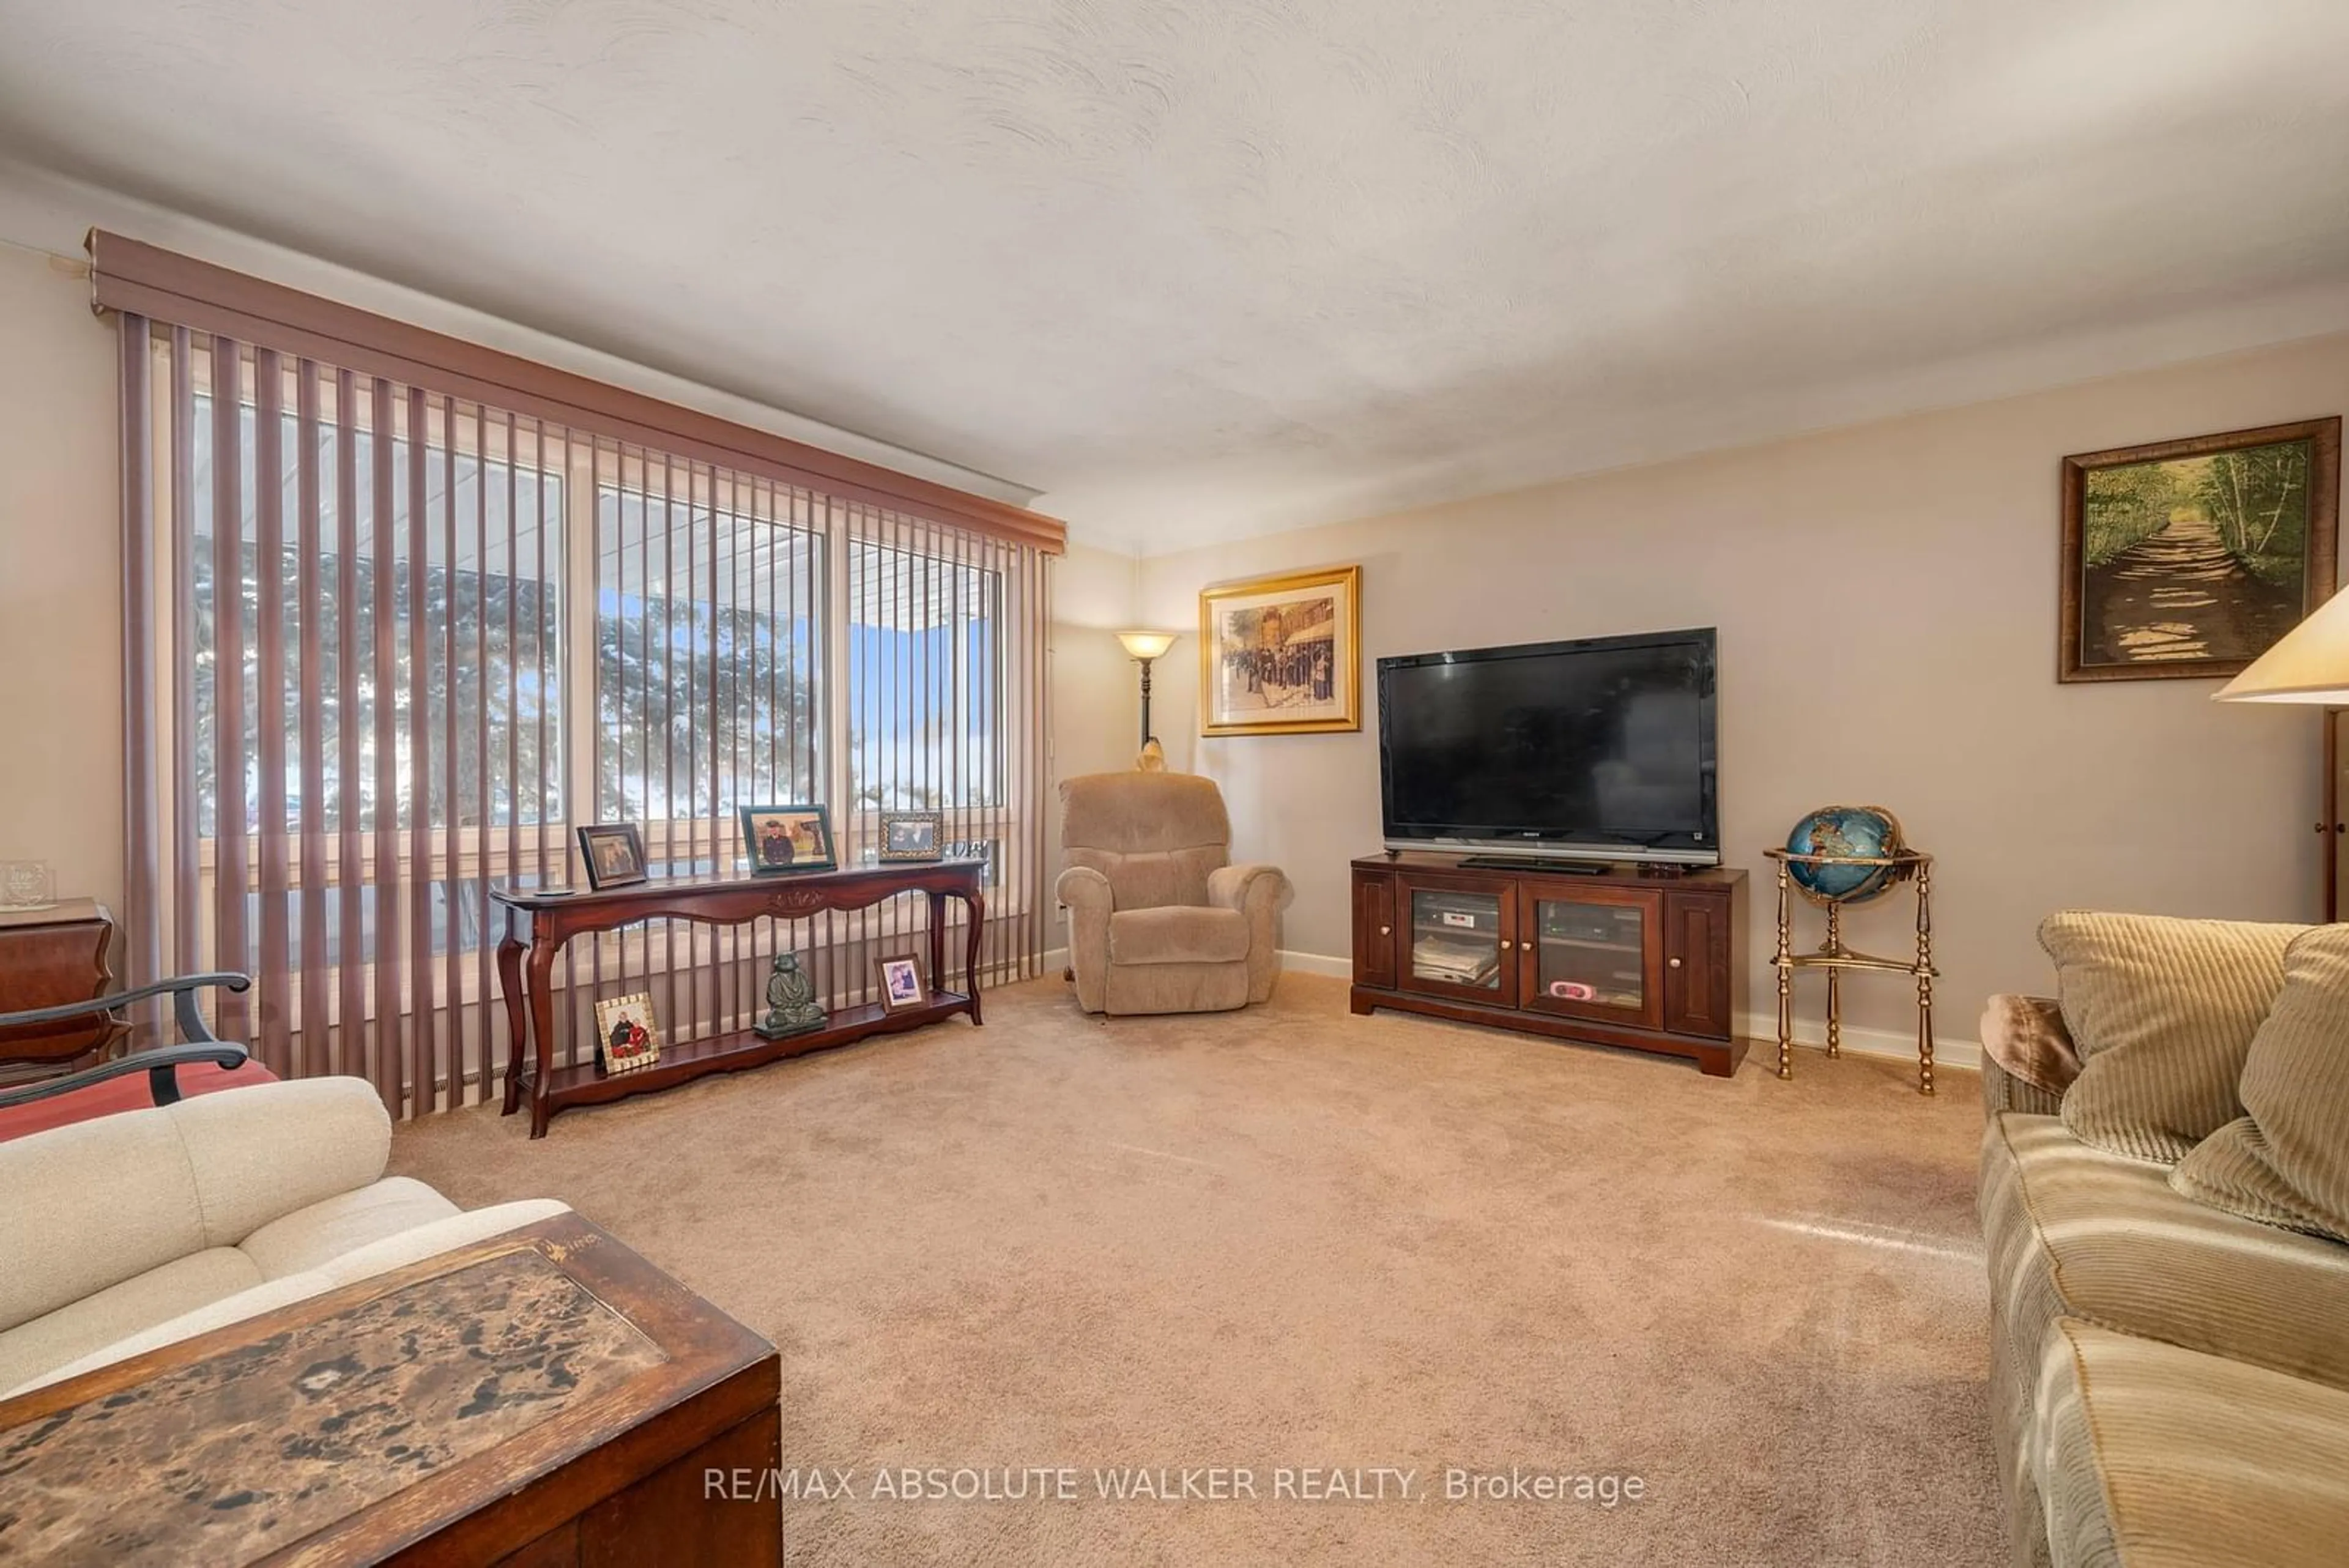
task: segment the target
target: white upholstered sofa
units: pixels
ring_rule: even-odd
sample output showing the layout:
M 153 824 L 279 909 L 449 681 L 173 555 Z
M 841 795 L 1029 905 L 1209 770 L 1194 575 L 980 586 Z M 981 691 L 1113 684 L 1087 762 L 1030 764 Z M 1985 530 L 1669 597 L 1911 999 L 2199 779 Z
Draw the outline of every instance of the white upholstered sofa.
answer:
M 325 1078 L 268 1084 L 83 1121 L 0 1145 L 0 1397 L 42 1386 L 565 1210 L 557 1201 L 528 1199 L 465 1213 L 425 1183 L 386 1174 L 391 1126 L 376 1091 L 358 1078 Z

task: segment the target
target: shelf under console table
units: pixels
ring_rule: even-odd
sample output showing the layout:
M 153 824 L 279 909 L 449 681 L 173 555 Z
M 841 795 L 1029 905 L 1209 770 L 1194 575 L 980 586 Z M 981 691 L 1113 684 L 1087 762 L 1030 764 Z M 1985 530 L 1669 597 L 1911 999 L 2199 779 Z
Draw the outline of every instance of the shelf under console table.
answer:
M 985 918 L 984 862 L 974 858 L 729 877 L 660 879 L 598 891 L 493 887 L 491 896 L 506 912 L 497 962 L 512 1040 L 504 1080 L 503 1115 L 514 1115 L 528 1099 L 532 1138 L 542 1137 L 557 1111 L 662 1090 L 715 1073 L 742 1070 L 776 1060 L 937 1023 L 960 1012 L 981 1025 L 979 954 Z M 711 926 L 735 926 L 767 919 L 798 919 L 823 912 L 861 909 L 906 893 L 927 897 L 929 1000 L 923 1006 L 889 1011 L 876 1002 L 833 1009 L 823 1028 L 771 1040 L 747 1028 L 663 1046 L 653 1066 L 612 1075 L 599 1072 L 595 1060 L 557 1064 L 554 971 L 568 941 L 654 919 L 681 919 Z M 947 902 L 958 899 L 967 909 L 964 992 L 945 989 Z

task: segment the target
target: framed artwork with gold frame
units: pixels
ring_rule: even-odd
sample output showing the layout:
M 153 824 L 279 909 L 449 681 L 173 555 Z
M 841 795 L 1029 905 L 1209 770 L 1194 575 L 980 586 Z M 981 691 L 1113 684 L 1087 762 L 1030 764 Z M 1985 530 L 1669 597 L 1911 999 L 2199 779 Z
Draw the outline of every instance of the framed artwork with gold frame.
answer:
M 1212 587 L 1200 593 L 1200 733 L 1205 736 L 1356 732 L 1361 728 L 1360 697 L 1360 612 L 1361 567 L 1358 565 L 1319 571 L 1268 576 Z

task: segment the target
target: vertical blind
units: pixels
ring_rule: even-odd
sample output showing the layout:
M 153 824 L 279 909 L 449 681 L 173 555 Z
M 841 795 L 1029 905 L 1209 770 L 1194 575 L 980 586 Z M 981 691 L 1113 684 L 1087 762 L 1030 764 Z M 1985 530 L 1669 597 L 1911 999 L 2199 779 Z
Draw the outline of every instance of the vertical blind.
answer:
M 652 876 L 731 876 L 746 869 L 736 812 L 744 805 L 826 805 L 843 864 L 871 857 L 882 811 L 938 811 L 951 852 L 984 857 L 990 891 L 981 969 L 991 982 L 1031 974 L 1043 940 L 1044 629 L 1050 619 L 1049 554 L 1039 548 L 721 463 L 266 346 L 121 313 L 129 847 L 125 927 L 133 981 L 213 967 L 253 972 L 254 991 L 220 1002 L 218 1025 L 280 1074 L 367 1076 L 397 1116 L 472 1103 L 488 1094 L 510 1044 L 492 957 L 502 920 L 491 888 L 584 882 L 573 829 L 592 821 L 640 824 Z M 568 1062 L 589 1059 L 595 998 L 649 989 L 672 1039 L 747 1023 L 777 948 L 797 950 L 835 1001 L 867 993 L 875 954 L 924 949 L 927 900 L 731 929 L 655 921 L 567 956 Z

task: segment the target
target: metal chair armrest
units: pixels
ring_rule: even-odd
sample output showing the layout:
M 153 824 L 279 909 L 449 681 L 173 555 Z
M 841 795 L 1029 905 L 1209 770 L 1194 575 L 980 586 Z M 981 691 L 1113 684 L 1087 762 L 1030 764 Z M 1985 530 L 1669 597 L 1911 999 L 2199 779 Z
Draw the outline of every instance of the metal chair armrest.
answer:
M 252 977 L 237 971 L 216 971 L 164 980 L 119 993 L 49 1007 L 0 1014 L 0 1029 L 61 1022 L 109 1013 L 141 1001 L 166 994 L 173 994 L 176 1020 L 182 1034 L 191 1044 L 218 1044 L 195 1003 L 194 992 L 212 986 L 239 993 L 250 989 Z
M 176 1103 L 181 1097 L 174 1069 L 182 1064 L 211 1063 L 229 1071 L 243 1066 L 250 1058 L 243 1045 L 212 1042 L 165 1047 L 138 1052 L 54 1078 L 0 1090 L 0 1110 L 75 1092 L 135 1072 L 148 1073 L 153 1103 L 160 1106 Z

